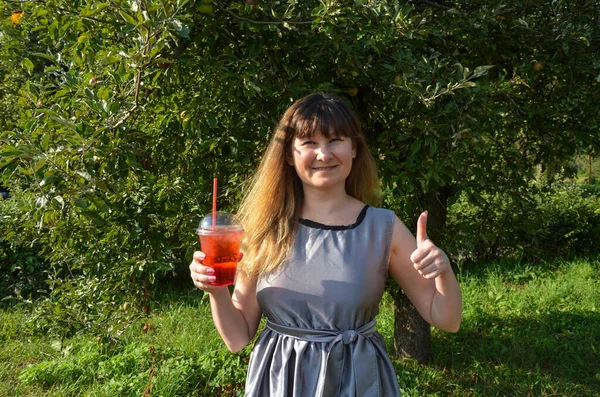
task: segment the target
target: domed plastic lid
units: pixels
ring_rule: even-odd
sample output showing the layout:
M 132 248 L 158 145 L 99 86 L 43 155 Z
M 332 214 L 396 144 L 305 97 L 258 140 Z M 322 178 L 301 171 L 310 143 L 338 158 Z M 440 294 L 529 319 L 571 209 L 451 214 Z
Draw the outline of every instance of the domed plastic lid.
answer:
M 220 233 L 227 232 L 244 231 L 237 217 L 233 214 L 228 212 L 224 212 L 218 211 L 216 214 L 216 222 L 214 231 L 213 229 L 213 214 L 211 213 L 206 215 L 201 221 L 199 227 L 196 232 L 199 234 L 203 234 Z

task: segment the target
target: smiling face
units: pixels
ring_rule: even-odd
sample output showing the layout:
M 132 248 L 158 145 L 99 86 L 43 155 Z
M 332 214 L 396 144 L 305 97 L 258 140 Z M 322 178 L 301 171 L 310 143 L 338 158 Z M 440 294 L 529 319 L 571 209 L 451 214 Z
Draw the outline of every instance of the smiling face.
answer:
M 259 169 L 260 179 L 268 182 L 268 176 L 272 176 L 271 189 L 278 189 L 276 197 L 293 201 L 296 214 L 298 212 L 306 192 L 303 188 L 309 188 L 313 185 L 320 188 L 333 185 L 340 187 L 347 194 L 372 205 L 379 203 L 379 182 L 375 161 L 367 146 L 357 115 L 343 99 L 334 94 L 318 93 L 306 96 L 293 103 L 284 113 L 276 128 Z M 346 185 L 335 185 L 344 180 Z
M 345 182 L 352 169 L 353 159 L 357 156 L 352 139 L 330 133 L 328 137 L 318 132 L 312 136 L 308 137 L 295 137 L 292 142 L 290 155 L 288 157 L 288 163 L 294 166 L 298 176 L 305 187 L 327 188 L 345 186 Z

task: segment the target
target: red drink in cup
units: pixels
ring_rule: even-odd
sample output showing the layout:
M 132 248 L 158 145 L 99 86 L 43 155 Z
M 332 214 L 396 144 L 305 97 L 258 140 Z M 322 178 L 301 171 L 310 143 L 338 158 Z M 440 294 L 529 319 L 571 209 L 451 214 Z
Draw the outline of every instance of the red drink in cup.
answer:
M 226 286 L 234 283 L 241 241 L 243 234 L 243 229 L 233 214 L 225 212 L 216 212 L 216 220 L 213 224 L 213 213 L 204 217 L 197 231 L 200 239 L 201 249 L 206 255 L 203 261 L 203 264 L 214 269 L 216 280 L 207 284 L 215 286 Z

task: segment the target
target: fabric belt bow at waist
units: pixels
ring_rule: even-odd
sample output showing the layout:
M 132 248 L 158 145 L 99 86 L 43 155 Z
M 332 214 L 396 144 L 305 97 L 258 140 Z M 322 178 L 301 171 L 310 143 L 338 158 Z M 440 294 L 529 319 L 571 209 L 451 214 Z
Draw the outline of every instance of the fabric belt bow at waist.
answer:
M 277 333 L 286 336 L 292 337 L 302 341 L 322 343 L 331 343 L 327 355 L 326 366 L 322 367 L 316 395 L 324 397 L 339 396 L 353 396 L 364 397 L 379 396 L 379 381 L 377 353 L 372 341 L 368 337 L 376 333 L 375 327 L 376 321 L 375 319 L 355 330 L 341 331 L 299 328 L 280 325 L 267 321 L 267 327 Z M 350 360 L 346 359 L 346 348 L 350 348 Z M 343 379 L 342 373 L 348 374 L 351 379 Z

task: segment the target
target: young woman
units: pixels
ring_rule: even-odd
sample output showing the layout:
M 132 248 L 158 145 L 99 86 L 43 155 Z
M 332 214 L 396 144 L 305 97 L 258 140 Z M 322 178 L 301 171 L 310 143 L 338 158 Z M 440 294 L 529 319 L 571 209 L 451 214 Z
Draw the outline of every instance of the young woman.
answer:
M 209 293 L 214 323 L 228 348 L 234 352 L 244 348 L 254 337 L 262 314 L 268 319 L 267 326 L 256 341 L 250 360 L 245 391 L 245 396 L 355 396 L 359 397 L 400 396 L 397 378 L 381 336 L 374 328 L 388 273 L 396 280 L 425 320 L 444 331 L 457 332 L 461 321 L 461 293 L 447 256 L 426 237 L 427 212 L 420 215 L 416 239 L 392 211 L 371 206 L 378 203 L 379 183 L 374 160 L 367 146 L 356 115 L 339 97 L 329 94 L 313 94 L 298 100 L 284 113 L 240 208 L 239 215 L 245 230 L 244 259 L 240 264 L 233 294 L 225 287 L 212 287 L 205 283 L 214 280 L 213 270 L 202 265 L 204 253 L 196 251 L 190 270 L 195 286 Z

